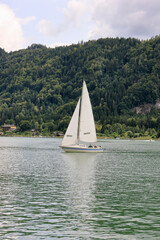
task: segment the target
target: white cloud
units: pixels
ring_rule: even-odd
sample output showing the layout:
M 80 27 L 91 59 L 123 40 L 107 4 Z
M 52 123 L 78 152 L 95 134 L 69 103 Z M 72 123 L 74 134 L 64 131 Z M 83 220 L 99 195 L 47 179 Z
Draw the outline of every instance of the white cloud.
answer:
M 61 42 L 70 42 L 83 40 L 96 39 L 103 37 L 136 37 L 142 39 L 146 39 L 160 34 L 160 0 L 131 0 L 133 1 L 125 0 L 68 0 L 66 8 L 61 9 L 62 17 L 59 21 L 59 16 L 56 11 L 55 18 L 51 21 L 46 17 L 38 23 L 38 28 L 40 33 L 46 35 L 46 39 L 35 31 L 34 25 L 28 28 L 26 24 L 36 21 L 39 17 L 32 16 L 22 19 L 17 18 L 13 10 L 5 4 L 0 4 L 0 47 L 4 48 L 7 51 L 13 51 L 21 48 L 25 45 L 39 37 L 40 41 L 46 41 L 51 42 L 55 40 Z M 22 28 L 23 27 L 25 35 L 28 39 L 24 39 Z M 57 4 L 52 7 L 57 9 Z M 63 39 L 61 41 L 60 34 Z M 53 18 L 54 16 L 54 10 L 53 12 Z
M 31 16 L 26 18 L 20 19 L 21 24 L 27 24 L 31 22 L 36 20 L 36 17 L 35 16 Z
M 74 0 L 69 0 L 68 3 L 67 8 L 64 8 L 63 11 L 64 17 L 64 21 L 55 26 L 54 27 L 54 23 L 52 23 L 49 21 L 45 19 L 41 20 L 38 24 L 38 28 L 40 33 L 47 35 L 53 36 L 57 36 L 64 32 L 73 28 L 78 28 L 81 24 L 82 17 L 85 11 L 84 5 L 83 1 L 79 0 L 80 1 Z
M 156 35 L 160 34 L 160 13 L 160 0 L 134 0 L 130 1 L 126 0 L 69 0 L 67 7 L 63 9 L 64 21 L 56 25 L 46 20 L 42 20 L 39 24 L 39 31 L 44 34 L 52 36 L 57 36 L 67 31 L 74 30 L 81 28 L 81 31 L 84 25 L 91 29 L 88 32 L 88 39 L 97 39 L 103 37 L 135 37 L 143 39 L 149 38 Z
M 13 51 L 22 48 L 23 46 L 24 41 L 23 34 L 19 19 L 17 18 L 16 17 L 12 9 L 10 9 L 7 5 L 3 4 L 0 4 L 0 47 L 5 49 L 7 51 Z
M 44 19 L 42 20 L 38 23 L 38 28 L 40 33 L 44 34 L 49 35 L 51 34 L 52 36 L 52 27 L 50 22 Z
M 48 47 L 53 48 L 63 46 L 69 46 L 71 44 L 66 43 L 59 42 L 52 44 L 48 45 Z
M 143 39 L 149 38 L 156 35 L 160 34 L 160 13 L 159 15 L 160 9 L 160 0 L 140 0 L 142 1 L 136 0 L 129 1 L 127 0 L 92 0 L 92 5 L 91 5 L 91 0 L 86 0 L 88 7 L 88 11 L 90 11 L 90 20 L 92 23 L 92 28 L 89 33 L 88 36 L 89 39 L 104 37 L 135 37 Z
M 62 32 L 65 31 L 66 28 L 64 24 L 60 24 L 57 26 L 52 26 L 51 22 L 44 19 L 42 20 L 38 23 L 38 28 L 40 33 L 51 36 L 52 36 L 56 35 L 54 36 L 60 35 L 58 34 Z
M 81 19 L 84 13 L 85 9 L 85 3 L 84 5 L 83 1 L 71 0 L 68 3 L 68 7 L 64 9 L 63 10 L 65 18 L 66 23 L 77 27 L 80 26 L 81 22 Z

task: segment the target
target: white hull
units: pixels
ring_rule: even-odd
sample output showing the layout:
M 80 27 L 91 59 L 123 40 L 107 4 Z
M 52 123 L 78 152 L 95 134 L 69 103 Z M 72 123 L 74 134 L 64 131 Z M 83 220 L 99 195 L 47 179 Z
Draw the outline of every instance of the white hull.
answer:
M 100 147 L 90 147 L 78 145 L 74 145 L 76 146 L 60 146 L 65 152 L 69 152 L 84 153 L 102 153 L 103 151 L 104 150 Z

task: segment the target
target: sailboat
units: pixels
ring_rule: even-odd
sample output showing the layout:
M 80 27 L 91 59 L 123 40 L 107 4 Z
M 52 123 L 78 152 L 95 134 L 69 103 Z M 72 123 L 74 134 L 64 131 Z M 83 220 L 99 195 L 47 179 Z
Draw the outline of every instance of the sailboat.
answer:
M 64 151 L 69 152 L 85 152 L 89 153 L 96 152 L 103 152 L 103 149 L 99 146 L 96 145 L 97 140 L 94 120 L 91 103 L 90 100 L 89 95 L 85 81 L 83 81 L 82 94 L 80 98 L 79 99 L 74 112 L 67 129 L 61 144 L 60 146 Z

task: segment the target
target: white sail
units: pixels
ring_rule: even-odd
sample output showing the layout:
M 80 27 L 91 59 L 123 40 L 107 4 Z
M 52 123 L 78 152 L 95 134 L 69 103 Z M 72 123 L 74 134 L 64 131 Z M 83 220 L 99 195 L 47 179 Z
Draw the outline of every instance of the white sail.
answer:
M 82 95 L 81 102 L 80 118 L 79 133 L 79 140 L 85 142 L 90 142 L 88 143 L 94 142 L 98 141 L 97 140 L 95 127 L 94 120 L 91 103 L 90 100 L 89 95 L 85 81 L 83 83 Z
M 70 121 L 69 125 L 65 134 L 64 138 L 63 138 L 61 146 L 67 146 L 75 144 L 77 144 L 77 140 L 78 128 L 79 115 L 80 99 L 79 100 L 76 107 L 72 117 Z

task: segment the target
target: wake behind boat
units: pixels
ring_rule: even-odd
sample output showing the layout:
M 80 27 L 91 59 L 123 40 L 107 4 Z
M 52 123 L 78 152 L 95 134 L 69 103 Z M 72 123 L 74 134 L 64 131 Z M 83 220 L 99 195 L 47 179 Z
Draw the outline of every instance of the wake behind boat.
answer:
M 82 93 L 81 97 L 78 102 L 70 122 L 66 132 L 62 141 L 61 147 L 64 151 L 69 152 L 89 152 L 87 153 L 94 152 L 103 152 L 103 149 L 99 146 L 96 145 L 97 141 L 95 125 L 94 120 L 91 103 L 90 100 L 89 95 L 85 81 L 83 83 Z M 87 143 L 87 145 L 81 144 L 81 142 L 83 142 Z M 92 142 L 93 146 L 91 144 Z

